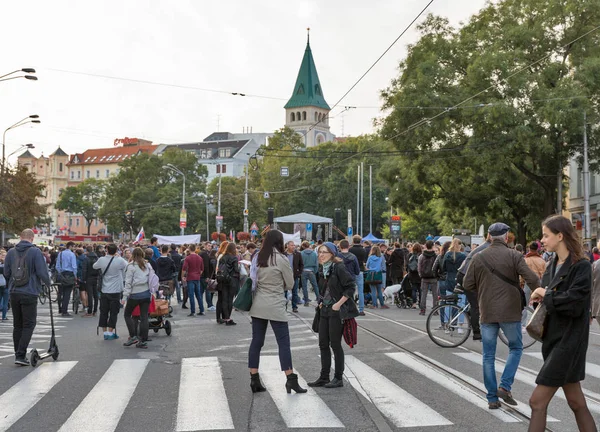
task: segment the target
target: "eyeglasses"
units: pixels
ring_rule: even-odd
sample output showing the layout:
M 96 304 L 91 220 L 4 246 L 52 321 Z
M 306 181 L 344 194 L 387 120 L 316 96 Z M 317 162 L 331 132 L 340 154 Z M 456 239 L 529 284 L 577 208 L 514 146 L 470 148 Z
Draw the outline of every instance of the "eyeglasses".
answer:
M 326 254 L 331 254 L 330 252 L 326 251 L 319 251 L 318 253 L 319 255 Z

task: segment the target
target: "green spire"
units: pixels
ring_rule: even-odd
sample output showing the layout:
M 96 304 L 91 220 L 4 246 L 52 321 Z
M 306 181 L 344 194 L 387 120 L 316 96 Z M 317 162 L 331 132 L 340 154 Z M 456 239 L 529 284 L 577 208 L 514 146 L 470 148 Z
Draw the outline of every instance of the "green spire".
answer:
M 284 108 L 293 108 L 307 106 L 313 106 L 324 109 L 329 110 L 330 108 L 324 98 L 311 50 L 309 35 L 308 37 L 306 48 L 294 88 L 293 94 L 287 103 Z

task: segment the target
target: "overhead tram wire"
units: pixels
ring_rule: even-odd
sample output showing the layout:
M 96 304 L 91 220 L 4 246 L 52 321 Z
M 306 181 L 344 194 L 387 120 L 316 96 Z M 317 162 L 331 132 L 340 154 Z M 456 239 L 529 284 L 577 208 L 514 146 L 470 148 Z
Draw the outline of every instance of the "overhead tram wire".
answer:
M 592 29 L 569 42 L 553 50 L 543 57 L 525 66 L 518 69 L 513 73 L 502 79 L 497 83 L 492 85 L 449 108 L 439 113 L 432 117 L 423 119 L 411 125 L 403 131 L 398 133 L 385 141 L 390 141 L 411 131 L 451 111 L 460 107 L 466 103 L 485 93 L 491 89 L 495 88 L 500 84 L 528 69 L 549 58 L 559 49 L 564 49 L 596 31 L 600 28 L 600 24 Z M 379 143 L 354 155 L 352 155 L 330 166 L 323 168 L 330 169 L 339 165 L 358 155 L 374 149 L 382 145 L 382 143 Z
M 406 27 L 400 34 L 386 49 L 375 61 L 360 77 L 344 94 L 331 108 L 330 111 L 336 108 L 339 103 L 349 94 L 380 61 L 413 25 L 425 12 L 429 7 L 435 0 L 430 0 L 427 4 L 417 15 Z M 310 126 L 308 130 L 303 134 L 303 138 L 315 127 L 323 120 L 317 122 Z M 348 111 L 351 107 L 345 107 L 342 112 Z M 325 116 L 326 119 L 329 116 Z

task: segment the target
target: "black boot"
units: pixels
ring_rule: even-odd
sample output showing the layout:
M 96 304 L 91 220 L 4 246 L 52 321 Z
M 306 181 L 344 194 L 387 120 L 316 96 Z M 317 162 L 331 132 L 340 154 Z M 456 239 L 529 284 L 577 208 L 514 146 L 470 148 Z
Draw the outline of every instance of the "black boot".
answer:
M 287 375 L 287 381 L 285 386 L 288 394 L 293 390 L 297 393 L 306 393 L 308 389 L 304 389 L 300 387 L 298 381 L 298 377 L 296 374 L 292 373 L 292 374 Z
M 266 391 L 266 389 L 261 382 L 260 379 L 259 373 L 254 373 L 256 374 L 251 374 L 251 381 L 250 386 L 253 393 Z
M 330 381 L 329 377 L 327 376 L 320 376 L 316 381 L 307 383 L 308 386 L 311 387 L 321 387 L 329 383 Z
M 332 388 L 343 387 L 343 380 L 336 377 L 334 377 L 334 379 L 327 384 L 324 385 L 325 388 Z

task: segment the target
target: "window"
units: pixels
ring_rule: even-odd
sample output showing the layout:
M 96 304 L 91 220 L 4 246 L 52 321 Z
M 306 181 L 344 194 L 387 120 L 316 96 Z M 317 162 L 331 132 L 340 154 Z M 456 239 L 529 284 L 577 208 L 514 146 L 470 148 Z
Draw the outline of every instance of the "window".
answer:
M 316 111 L 314 115 L 314 120 L 315 122 L 318 121 L 318 114 Z
M 69 218 L 69 226 L 72 226 L 73 222 L 73 219 L 71 218 Z
M 81 171 L 77 171 L 77 178 L 80 179 L 81 177 Z
M 94 224 L 96 228 L 98 225 L 98 219 L 95 219 L 95 220 Z
M 319 84 L 316 84 L 315 87 L 315 93 L 320 96 L 322 96 L 322 93 L 321 88 Z
M 99 178 L 100 176 L 100 171 L 98 168 L 96 171 L 96 178 Z
M 59 172 L 63 172 L 63 163 L 59 163 Z
M 221 165 L 219 163 L 216 167 L 216 172 L 218 175 L 221 171 L 220 170 Z
M 227 148 L 223 149 L 219 149 L 219 157 L 222 158 L 227 158 L 231 156 L 231 150 L 230 148 Z
M 294 122 L 295 120 L 295 115 L 292 111 L 291 116 L 291 122 Z
M 225 152 L 226 157 L 230 157 L 231 155 L 231 149 L 229 148 L 227 148 Z
M 228 167 L 224 164 L 223 163 L 221 170 L 222 173 L 226 173 L 226 167 Z
M 105 172 L 105 177 L 108 178 L 110 174 L 110 173 L 109 169 L 106 169 Z
M 73 171 L 72 170 L 70 174 L 72 175 L 70 176 L 72 181 L 74 178 L 74 176 L 75 172 Z
M 224 158 L 225 156 L 225 149 L 219 149 L 219 158 Z
M 298 89 L 297 92 L 298 95 L 304 95 L 305 93 L 304 87 L 303 84 L 301 84 Z
M 306 111 L 303 111 L 302 114 L 302 119 L 305 120 L 307 119 L 307 115 Z
M 300 112 L 296 112 L 296 117 L 297 121 L 300 121 L 301 119 L 301 114 Z
M 80 218 L 76 218 L 76 226 L 79 227 L 80 225 Z
M 86 178 L 88 178 L 89 180 L 90 176 L 90 170 L 87 170 L 86 173 Z

